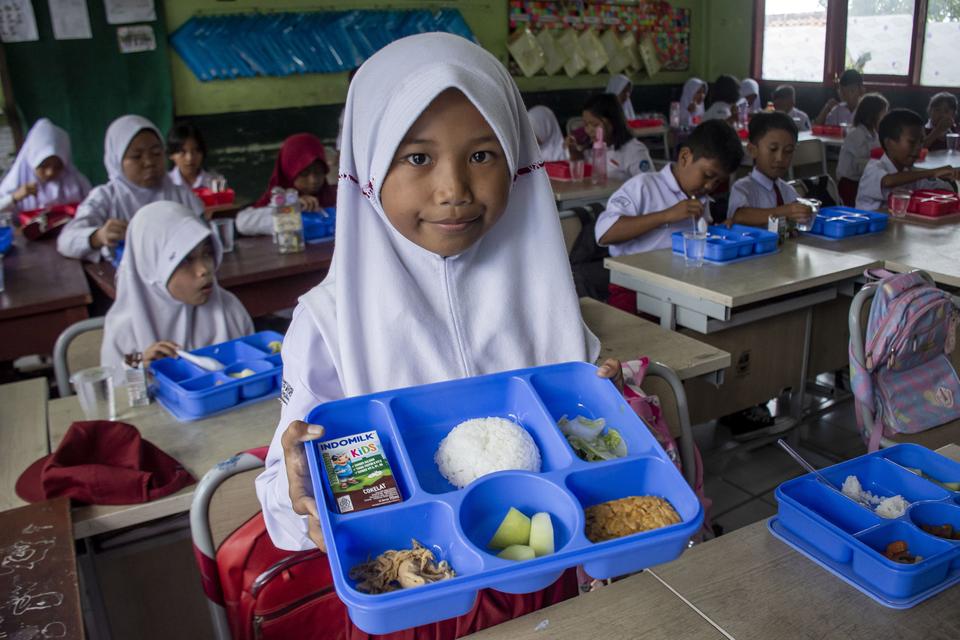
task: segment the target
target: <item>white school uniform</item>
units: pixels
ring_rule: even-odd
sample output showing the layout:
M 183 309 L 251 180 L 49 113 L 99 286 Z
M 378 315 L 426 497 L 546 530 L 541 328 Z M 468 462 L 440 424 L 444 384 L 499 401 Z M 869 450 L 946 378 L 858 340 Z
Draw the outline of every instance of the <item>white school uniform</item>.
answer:
M 653 171 L 654 166 L 647 147 L 637 139 L 631 139 L 618 149 L 608 146 L 606 151 L 607 163 L 607 178 L 615 180 L 626 180 L 642 172 Z
M 813 128 L 808 114 L 794 107 L 787 115 L 796 121 L 799 120 L 798 127 L 799 131 L 809 131 Z
M 773 180 L 754 167 L 750 174 L 736 181 L 732 186 L 728 204 L 728 220 L 740 208 L 772 209 L 778 206 L 776 192 L 774 188 L 774 183 L 779 190 L 784 204 L 788 204 L 797 200 L 798 195 L 795 189 L 782 179 Z
M 688 127 L 693 125 L 693 119 L 698 117 L 702 119 L 704 112 L 704 106 L 703 102 L 697 103 L 692 113 L 689 109 L 689 105 L 693 102 L 694 95 L 702 88 L 704 89 L 704 100 L 706 96 L 708 88 L 708 83 L 698 78 L 690 78 L 684 83 L 680 101 L 679 117 L 681 127 Z
M 117 274 L 117 298 L 106 315 L 101 355 L 101 365 L 117 367 L 122 365 L 125 354 L 142 352 L 160 340 L 174 341 L 187 351 L 252 334 L 254 327 L 249 314 L 235 295 L 221 288 L 214 279 L 211 295 L 205 304 L 198 306 L 181 303 L 168 292 L 167 283 L 180 263 L 198 244 L 214 237 L 215 268 L 220 266 L 222 248 L 209 226 L 191 210 L 178 203 L 160 201 L 146 205 L 128 226 L 124 255 Z
M 643 173 L 629 180 L 609 198 L 604 212 L 598 217 L 595 227 L 595 238 L 599 245 L 601 237 L 623 216 L 640 216 L 663 211 L 688 198 L 678 183 L 672 169 L 673 165 L 669 164 L 657 172 Z M 671 234 L 676 231 L 688 231 L 692 228 L 689 218 L 658 227 L 632 240 L 622 243 L 609 245 L 609 251 L 612 256 L 628 255 L 672 247 Z M 713 222 L 709 210 L 709 198 L 705 196 L 698 199 L 703 206 L 704 216 L 708 222 Z
M 849 124 L 853 123 L 854 116 L 853 112 L 847 104 L 846 102 L 839 102 L 828 114 L 825 121 L 825 124 L 831 126 L 839 126 L 840 124 L 845 122 Z
M 283 549 L 312 549 L 305 519 L 292 511 L 280 438 L 290 421 L 303 418 L 321 402 L 390 389 L 563 361 L 594 361 L 600 345 L 583 323 L 548 176 L 539 161 L 539 150 L 520 94 L 507 70 L 492 55 L 464 38 L 444 33 L 428 33 L 393 41 L 361 65 L 348 91 L 337 199 L 336 249 L 330 271 L 322 283 L 302 297 L 283 345 L 284 376 L 281 417 L 262 472 L 255 483 L 272 543 Z M 400 140 L 435 97 L 449 87 L 459 89 L 487 119 L 503 147 L 512 180 L 507 208 L 491 230 L 462 254 L 442 259 L 404 237 L 387 220 L 379 194 Z
M 881 182 L 885 176 L 898 172 L 896 167 L 885 153 L 880 159 L 871 159 L 867 164 L 860 179 L 856 200 L 855 208 L 871 211 L 880 211 L 888 208 L 888 197 L 892 189 L 883 187 Z M 923 189 L 951 189 L 950 185 L 944 181 L 936 179 L 922 179 L 897 188 L 912 190 Z
M 855 181 L 859 181 L 867 164 L 871 158 L 870 154 L 872 149 L 881 145 L 878 134 L 862 124 L 849 130 L 847 135 L 843 142 L 839 155 L 836 172 L 836 177 L 838 181 L 843 178 Z
M 607 84 L 605 92 L 617 96 L 619 102 L 619 95 L 627 86 L 632 84 L 628 77 L 622 74 L 618 74 L 611 77 Z M 625 101 L 621 103 L 625 118 L 628 122 L 637 118 L 630 96 L 628 95 Z
M 78 203 L 88 194 L 91 188 L 89 181 L 72 163 L 70 140 L 67 133 L 47 118 L 41 118 L 31 128 L 13 163 L 0 184 L 0 211 L 28 211 L 52 205 Z M 36 175 L 35 169 L 52 155 L 62 160 L 63 168 L 56 180 L 41 183 Z M 20 186 L 32 183 L 36 184 L 37 195 L 27 196 L 18 203 L 14 201 L 13 194 Z
M 706 121 L 716 119 L 728 120 L 732 115 L 732 107 L 729 103 L 722 101 L 715 101 L 706 111 L 703 116 L 703 121 Z
M 178 167 L 175 166 L 167 173 L 174 185 L 188 187 L 192 189 L 196 189 L 205 187 L 210 188 L 213 181 L 222 177 L 219 173 L 205 169 L 201 169 L 193 183 L 188 185 L 184 177 L 180 172 Z
M 556 117 L 552 111 L 546 106 L 539 105 L 533 107 L 527 112 L 541 151 L 541 157 L 544 162 L 561 161 L 567 159 L 567 151 L 564 145 L 564 137 Z
M 123 174 L 122 163 L 124 153 L 135 136 L 144 129 L 152 131 L 162 140 L 159 130 L 148 119 L 133 115 L 125 115 L 111 123 L 107 130 L 105 140 L 104 163 L 110 180 L 106 184 L 95 187 L 79 206 L 75 218 L 65 225 L 57 240 L 58 251 L 66 257 L 83 259 L 95 262 L 100 260 L 101 253 L 90 247 L 90 236 L 111 218 L 129 221 L 144 205 L 157 201 L 170 201 L 182 204 L 199 215 L 203 214 L 203 204 L 188 187 L 174 185 L 166 173 L 159 187 L 153 189 L 141 187 L 129 181 Z

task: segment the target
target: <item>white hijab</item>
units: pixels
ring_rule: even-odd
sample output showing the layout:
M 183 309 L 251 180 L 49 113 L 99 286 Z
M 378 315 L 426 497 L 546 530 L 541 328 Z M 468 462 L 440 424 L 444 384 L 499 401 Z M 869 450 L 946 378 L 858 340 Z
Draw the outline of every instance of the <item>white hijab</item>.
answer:
M 748 108 L 748 113 L 754 113 L 760 111 L 760 94 L 758 82 L 755 79 L 747 78 L 741 82 L 740 89 L 740 94 L 744 104 L 746 104 Z M 752 103 L 748 103 L 747 96 L 751 95 L 755 96 Z
M 122 167 L 124 153 L 136 135 L 145 129 L 155 133 L 162 144 L 163 138 L 158 128 L 148 119 L 135 115 L 125 115 L 113 121 L 107 129 L 104 146 L 104 165 L 108 174 L 109 182 L 105 186 L 109 191 L 111 209 L 107 217 L 124 219 L 128 219 L 147 204 L 158 201 L 167 201 L 176 202 L 186 205 L 197 214 L 203 213 L 203 205 L 193 194 L 189 187 L 175 185 L 165 171 L 161 184 L 155 188 L 141 187 L 128 180 L 124 175 Z
M 632 84 L 629 78 L 622 74 L 618 74 L 611 77 L 607 84 L 605 92 L 613 94 L 617 96 L 619 102 L 619 95 L 627 86 Z M 626 99 L 622 104 L 626 121 L 637 119 L 634 109 L 629 94 Z
M 55 125 L 48 118 L 41 118 L 31 128 L 12 166 L 0 184 L 0 194 L 10 194 L 24 184 L 37 183 L 37 195 L 26 197 L 18 203 L 16 208 L 21 211 L 27 211 L 53 205 L 78 203 L 83 200 L 91 188 L 88 180 L 72 163 L 70 139 L 66 131 Z M 52 156 L 58 157 L 63 165 L 63 169 L 57 179 L 41 183 L 36 175 L 35 170 L 42 162 Z
M 400 39 L 380 50 L 360 68 L 349 89 L 345 111 L 337 200 L 336 252 L 327 278 L 300 299 L 309 311 L 331 355 L 343 393 L 347 396 L 556 362 L 596 360 L 600 344 L 583 323 L 549 180 L 539 161 L 539 150 L 519 92 L 505 67 L 484 49 L 456 35 L 430 32 Z M 379 193 L 398 145 L 419 116 L 440 93 L 449 88 L 458 88 L 484 115 L 503 147 L 513 180 L 506 210 L 495 226 L 463 254 L 444 259 L 405 238 L 386 219 Z
M 199 244 L 209 238 L 213 238 L 216 268 L 221 264 L 222 249 L 211 229 L 189 209 L 178 203 L 161 201 L 147 205 L 137 212 L 127 229 L 124 253 L 117 275 L 117 297 L 106 316 L 101 358 L 103 366 L 119 366 L 123 361 L 124 354 L 143 351 L 160 340 L 174 341 L 189 350 L 237 338 L 253 332 L 252 320 L 240 301 L 231 293 L 223 289 L 215 282 L 209 300 L 202 306 L 189 305 L 176 300 L 167 289 L 168 281 L 183 259 Z
M 680 102 L 680 122 L 681 126 L 687 126 L 692 125 L 691 119 L 695 116 L 702 118 L 704 114 L 704 103 L 708 89 L 708 84 L 701 79 L 693 77 L 687 80 L 683 86 Z M 694 96 L 702 87 L 704 90 L 704 100 L 697 104 L 693 112 L 688 111 L 689 106 L 693 101 Z
M 533 106 L 528 113 L 531 125 L 538 141 L 542 160 L 548 162 L 566 160 L 567 156 L 564 144 L 564 137 L 554 114 L 547 106 Z

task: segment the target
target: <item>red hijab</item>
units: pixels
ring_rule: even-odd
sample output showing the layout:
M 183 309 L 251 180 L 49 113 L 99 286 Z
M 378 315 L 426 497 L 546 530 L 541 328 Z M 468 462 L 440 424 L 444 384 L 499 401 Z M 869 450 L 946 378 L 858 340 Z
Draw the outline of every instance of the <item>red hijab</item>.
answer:
M 293 182 L 298 175 L 317 160 L 321 161 L 325 174 L 328 170 L 328 166 L 325 156 L 324 146 L 320 139 L 310 133 L 300 133 L 288 137 L 283 143 L 278 154 L 273 171 L 265 191 L 254 205 L 260 207 L 268 204 L 271 190 L 277 186 L 287 189 L 293 188 Z M 321 206 L 334 206 L 336 201 L 336 185 L 325 184 L 317 196 L 320 201 Z

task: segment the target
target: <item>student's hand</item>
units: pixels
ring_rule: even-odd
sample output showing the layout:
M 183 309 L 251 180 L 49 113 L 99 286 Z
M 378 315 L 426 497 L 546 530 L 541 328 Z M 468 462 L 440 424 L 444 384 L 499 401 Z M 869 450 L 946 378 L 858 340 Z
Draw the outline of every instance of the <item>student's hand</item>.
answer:
M 91 248 L 98 249 L 104 246 L 113 247 L 123 240 L 126 232 L 127 222 L 119 219 L 109 219 L 106 223 L 97 230 L 90 238 Z
M 697 105 L 695 102 L 691 101 L 688 105 L 687 109 L 689 113 L 693 114 L 697 107 Z
M 951 166 L 947 165 L 937 168 L 928 170 L 928 177 L 932 179 L 951 180 L 957 180 L 957 170 Z
M 302 208 L 302 211 L 313 212 L 318 211 L 321 209 L 318 197 L 307 195 L 301 195 L 299 198 L 299 202 Z
M 936 122 L 931 133 L 932 136 L 938 139 L 942 137 L 954 127 L 954 121 L 952 117 L 948 115 L 946 115 Z
M 571 160 L 583 160 L 583 152 L 573 135 L 568 135 L 565 139 L 564 144 L 568 151 Z
M 602 378 L 609 379 L 614 383 L 621 392 L 623 391 L 624 381 L 622 366 L 620 360 L 609 358 L 604 361 L 597 370 L 597 375 Z
M 325 545 L 320 524 L 316 500 L 306 492 L 310 481 L 310 475 L 303 443 L 323 437 L 325 431 L 323 427 L 309 424 L 298 420 L 290 423 L 281 437 L 281 443 L 284 453 L 284 459 L 288 480 L 288 490 L 294 512 L 302 516 L 307 516 L 307 534 L 320 550 L 326 551 Z
M 19 202 L 26 198 L 26 197 L 36 195 L 37 191 L 37 184 L 33 182 L 21 185 L 13 192 L 12 196 L 15 202 Z
M 796 202 L 795 202 L 779 207 L 781 214 L 785 217 L 792 220 L 808 220 L 812 215 L 812 209 L 806 205 Z
M 175 343 L 168 341 L 159 341 L 148 347 L 143 354 L 143 364 L 144 370 L 151 362 L 164 358 L 178 358 L 177 351 L 181 347 Z
M 700 218 L 703 213 L 703 207 L 699 200 L 693 199 L 686 199 L 679 202 L 665 211 L 667 215 L 668 222 L 677 222 L 689 218 Z

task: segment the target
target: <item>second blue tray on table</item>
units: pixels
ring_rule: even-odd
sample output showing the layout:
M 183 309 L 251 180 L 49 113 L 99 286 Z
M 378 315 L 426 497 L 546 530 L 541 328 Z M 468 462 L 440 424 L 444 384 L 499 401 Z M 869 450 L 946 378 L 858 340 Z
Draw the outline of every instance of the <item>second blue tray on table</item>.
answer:
M 836 206 L 822 208 L 811 229 L 808 233 L 831 239 L 840 239 L 858 235 L 883 232 L 887 227 L 890 217 L 886 214 L 861 210 L 848 207 Z
M 302 214 L 304 237 L 305 242 L 318 242 L 333 239 L 335 233 L 336 211 L 335 207 L 328 207 L 319 212 L 303 212 Z
M 713 262 L 726 262 L 752 256 L 756 256 L 776 252 L 778 239 L 777 234 L 758 228 L 741 225 L 733 225 L 729 228 L 721 225 L 709 226 L 704 255 L 704 259 Z M 673 252 L 683 255 L 684 251 L 682 232 L 674 232 L 671 237 Z
M 508 593 L 528 593 L 551 585 L 566 569 L 579 565 L 594 578 L 616 577 L 679 557 L 702 523 L 703 511 L 695 494 L 648 430 L 609 380 L 599 378 L 593 365 L 574 362 L 427 385 L 328 402 L 315 408 L 306 419 L 325 428 L 324 441 L 376 430 L 390 466 L 403 502 L 340 515 L 316 440 L 305 445 L 335 588 L 355 624 L 368 633 L 386 633 L 461 615 L 470 610 L 480 589 L 491 588 Z M 440 442 L 452 428 L 468 418 L 499 417 L 514 421 L 529 433 L 541 452 L 542 472 L 504 471 L 482 476 L 460 491 L 445 480 L 433 459 Z M 374 595 L 358 592 L 349 570 L 390 549 L 409 549 L 414 538 L 452 566 L 457 577 L 419 587 Z M 608 500 L 651 494 L 668 500 L 683 522 L 599 543 L 592 543 L 585 537 L 585 508 Z M 530 515 L 544 510 L 552 515 L 556 553 L 519 563 L 499 558 L 486 545 L 510 506 Z M 563 416 L 605 417 L 608 426 L 618 430 L 627 445 L 627 457 L 603 462 L 583 462 L 570 447 L 556 423 Z

